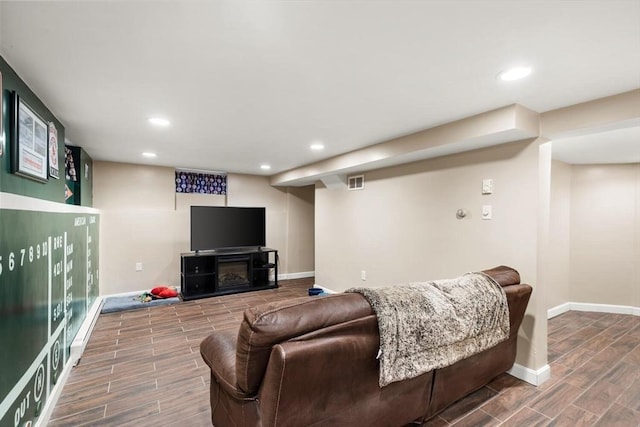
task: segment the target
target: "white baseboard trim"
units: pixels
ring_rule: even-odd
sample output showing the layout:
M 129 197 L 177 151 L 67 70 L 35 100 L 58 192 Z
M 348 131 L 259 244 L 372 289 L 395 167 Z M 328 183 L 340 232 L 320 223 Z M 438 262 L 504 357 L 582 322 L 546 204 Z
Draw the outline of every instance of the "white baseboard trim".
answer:
M 111 297 L 119 297 L 138 296 L 142 295 L 144 293 L 148 293 L 154 288 L 147 288 L 147 289 L 135 291 L 131 291 L 104 295 L 101 297 L 104 299 Z M 160 286 L 166 286 L 170 288 L 175 288 L 179 293 L 180 291 L 180 286 L 164 285 L 157 285 Z
M 77 364 L 81 357 L 88 342 L 105 300 L 101 297 L 97 297 L 89 311 L 70 347 L 70 353 L 69 362 L 74 366 Z
M 308 271 L 306 272 L 299 272 L 291 273 L 279 274 L 278 276 L 278 280 L 281 280 L 296 279 L 314 277 L 315 275 L 315 271 Z
M 35 423 L 35 427 L 43 427 L 47 426 L 51 416 L 73 367 L 77 365 L 88 342 L 103 305 L 104 301 L 102 297 L 97 297 L 89 311 L 70 347 L 70 355 L 59 377 L 51 391 L 51 393 L 44 406 L 41 414 Z
M 278 275 L 278 280 L 296 279 L 314 277 L 315 275 L 315 271 L 305 271 L 307 272 L 284 273 Z M 146 292 L 150 292 L 151 288 L 142 290 L 125 292 L 103 295 L 102 298 L 115 297 L 137 296 L 142 294 Z M 180 286 L 168 286 L 171 287 L 175 287 L 180 293 Z M 273 275 L 269 278 L 273 281 Z
M 572 302 L 568 302 L 552 308 L 547 311 L 547 318 L 550 319 L 566 312 L 571 311 L 583 311 L 600 312 L 618 314 L 624 314 L 640 316 L 640 307 L 617 305 L 586 303 Z
M 332 294 L 337 293 L 337 292 L 329 288 L 324 287 L 317 284 L 313 284 L 315 285 L 313 287 L 322 289 L 325 293 Z
M 41 414 L 38 418 L 35 424 L 35 427 L 46 427 L 48 424 L 51 416 L 68 378 L 74 365 L 70 359 L 63 369 L 55 385 L 51 390 L 51 394 L 47 400 Z
M 538 370 L 534 370 L 523 366 L 518 364 L 514 364 L 513 366 L 507 373 L 515 377 L 531 384 L 535 386 L 539 386 L 550 378 L 551 374 L 550 366 L 547 364 Z
M 571 303 L 565 303 L 547 310 L 547 318 L 550 319 L 552 318 L 560 315 L 571 310 Z
M 118 293 L 103 295 L 102 298 L 104 299 L 112 297 L 118 297 L 137 296 L 150 291 L 150 288 L 146 290 L 134 291 Z

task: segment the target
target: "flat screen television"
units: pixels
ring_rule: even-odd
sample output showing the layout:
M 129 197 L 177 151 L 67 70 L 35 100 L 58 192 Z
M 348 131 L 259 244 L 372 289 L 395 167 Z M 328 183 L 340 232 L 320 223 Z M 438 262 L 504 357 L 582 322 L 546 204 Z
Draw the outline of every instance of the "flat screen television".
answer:
M 265 207 L 224 207 L 202 206 L 191 206 L 191 214 L 190 239 L 192 251 L 211 250 L 246 247 L 259 247 L 266 246 Z

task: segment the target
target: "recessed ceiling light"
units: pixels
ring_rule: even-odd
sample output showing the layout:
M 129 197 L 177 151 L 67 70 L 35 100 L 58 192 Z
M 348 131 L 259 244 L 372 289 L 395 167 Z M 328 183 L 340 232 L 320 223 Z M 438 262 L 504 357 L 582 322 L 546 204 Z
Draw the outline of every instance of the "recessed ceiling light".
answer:
M 533 70 L 529 67 L 515 67 L 502 72 L 499 74 L 499 78 L 504 81 L 512 81 L 521 79 L 529 75 Z
M 262 170 L 270 170 L 271 168 L 271 166 L 267 164 L 264 164 L 260 165 L 260 167 Z
M 166 127 L 170 125 L 170 121 L 164 118 L 158 117 L 151 117 L 148 119 L 149 123 L 150 123 L 156 126 L 162 127 Z
M 157 157 L 157 154 L 152 152 L 144 152 L 143 151 L 142 156 L 149 158 L 153 158 Z
M 310 149 L 314 151 L 320 151 L 324 149 L 326 147 L 321 143 L 314 143 L 310 145 Z

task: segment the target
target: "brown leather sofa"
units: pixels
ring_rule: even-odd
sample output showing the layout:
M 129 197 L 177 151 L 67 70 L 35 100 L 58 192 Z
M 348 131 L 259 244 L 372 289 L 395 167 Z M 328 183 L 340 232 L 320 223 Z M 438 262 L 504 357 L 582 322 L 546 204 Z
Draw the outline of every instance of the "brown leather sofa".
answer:
M 246 310 L 239 329 L 216 331 L 201 343 L 201 355 L 211 369 L 210 399 L 213 425 L 218 427 L 237 426 L 380 426 L 399 427 L 412 422 L 426 420 L 456 401 L 486 384 L 495 377 L 511 368 L 515 360 L 517 334 L 532 291 L 532 286 L 521 284 L 518 272 L 506 266 L 484 271 L 503 286 L 508 300 L 511 330 L 509 339 L 483 352 L 444 368 L 429 372 L 413 379 L 396 382 L 382 388 L 378 384 L 378 364 L 376 358 L 379 346 L 379 339 L 376 316 L 362 295 L 355 293 L 336 294 L 323 297 L 307 297 L 263 305 Z

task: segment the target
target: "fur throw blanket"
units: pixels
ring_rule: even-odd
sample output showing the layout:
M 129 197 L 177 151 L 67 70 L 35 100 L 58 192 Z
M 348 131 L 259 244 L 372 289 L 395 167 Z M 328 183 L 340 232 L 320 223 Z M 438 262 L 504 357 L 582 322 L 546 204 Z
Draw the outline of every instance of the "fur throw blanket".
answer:
M 380 387 L 402 380 L 416 377 L 431 370 L 444 367 L 494 346 L 509 337 L 510 322 L 506 296 L 501 286 L 484 273 L 469 273 L 455 279 L 413 283 L 382 288 L 351 288 L 345 292 L 358 292 L 366 298 L 377 315 L 380 337 Z

